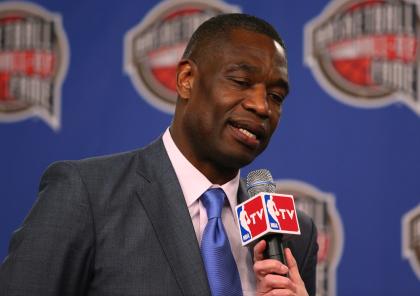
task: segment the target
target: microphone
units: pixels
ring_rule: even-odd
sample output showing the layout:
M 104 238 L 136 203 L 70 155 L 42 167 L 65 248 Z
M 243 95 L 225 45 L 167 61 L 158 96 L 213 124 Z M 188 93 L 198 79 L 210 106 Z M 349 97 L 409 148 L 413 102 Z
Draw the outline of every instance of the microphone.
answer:
M 247 191 L 249 196 L 251 197 L 263 192 L 270 193 L 275 193 L 276 187 L 271 174 L 269 170 L 265 169 L 261 169 L 259 170 L 251 171 L 247 177 Z M 264 251 L 264 257 L 267 259 L 275 259 L 285 264 L 284 250 L 282 242 L 283 238 L 283 234 L 267 234 L 264 238 L 267 243 L 266 249 Z
M 247 177 L 247 191 L 250 198 L 236 207 L 236 212 L 239 223 L 239 229 L 241 236 L 242 245 L 246 246 L 262 238 L 266 240 L 267 246 L 264 252 L 264 257 L 278 260 L 285 263 L 282 241 L 284 234 L 295 234 L 300 235 L 300 230 L 293 196 L 291 195 L 276 193 L 276 187 L 271 174 L 267 169 L 260 169 L 249 173 Z

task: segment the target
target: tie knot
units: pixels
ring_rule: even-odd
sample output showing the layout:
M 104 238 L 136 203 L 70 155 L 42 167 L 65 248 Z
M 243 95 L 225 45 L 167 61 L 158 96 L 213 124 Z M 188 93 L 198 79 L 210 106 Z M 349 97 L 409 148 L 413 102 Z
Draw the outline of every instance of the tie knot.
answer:
M 208 218 L 209 219 L 217 217 L 221 218 L 221 214 L 224 203 L 225 193 L 222 188 L 210 188 L 212 189 L 208 189 L 201 197 L 201 200 L 206 210 Z

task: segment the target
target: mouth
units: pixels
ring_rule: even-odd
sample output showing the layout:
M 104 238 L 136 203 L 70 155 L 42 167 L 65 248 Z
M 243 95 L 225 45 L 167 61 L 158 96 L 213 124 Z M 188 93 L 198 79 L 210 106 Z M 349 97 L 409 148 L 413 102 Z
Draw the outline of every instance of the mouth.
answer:
M 240 142 L 246 146 L 252 149 L 256 149 L 259 145 L 261 141 L 265 138 L 266 131 L 265 130 L 264 125 L 251 122 L 247 121 L 230 121 L 229 124 L 232 129 L 233 129 L 235 138 Z
M 238 128 L 238 130 L 246 136 L 253 139 L 257 139 L 257 136 L 251 132 L 243 128 Z

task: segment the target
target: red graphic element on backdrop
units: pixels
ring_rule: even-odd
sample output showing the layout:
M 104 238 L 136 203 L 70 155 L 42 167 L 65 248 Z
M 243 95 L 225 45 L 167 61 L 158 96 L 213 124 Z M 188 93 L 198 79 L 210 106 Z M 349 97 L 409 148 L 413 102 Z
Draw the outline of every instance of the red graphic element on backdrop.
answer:
M 417 11 L 417 4 L 408 0 L 400 1 L 385 0 L 381 1 L 357 0 L 337 0 L 332 2 L 323 13 L 306 25 L 305 32 L 305 60 L 319 82 L 333 97 L 351 105 L 361 107 L 377 107 L 386 105 L 400 100 L 420 114 L 420 102 L 418 90 L 419 84 L 419 62 L 418 37 L 420 21 Z
M 323 296 L 331 296 L 336 295 L 336 272 L 341 256 L 343 245 L 343 230 L 341 220 L 334 201 L 334 197 L 330 194 L 320 191 L 311 185 L 299 181 L 289 180 L 283 181 L 276 181 L 277 192 L 283 194 L 292 194 L 294 197 L 296 208 L 308 214 L 313 220 L 317 227 L 318 233 L 318 238 L 317 240 L 319 248 L 318 253 L 317 276 L 317 288 L 316 295 Z
M 13 121 L 22 120 L 34 116 L 42 118 L 54 129 L 58 129 L 60 124 L 60 100 L 61 86 L 68 63 L 68 49 L 67 40 L 61 25 L 60 16 L 51 13 L 40 7 L 29 3 L 7 2 L 0 5 L 0 121 Z
M 402 234 L 403 232 L 402 241 L 402 247 L 403 257 L 408 260 L 414 272 L 420 281 L 420 203 L 415 207 L 413 208 L 405 214 L 402 218 Z
M 127 32 L 125 39 L 125 71 L 130 77 L 140 95 L 155 107 L 163 111 L 173 113 L 177 96 L 176 91 L 176 67 L 192 34 L 199 25 L 206 20 L 221 13 L 238 12 L 238 7 L 229 5 L 220 1 L 190 0 L 182 0 L 180 1 L 165 1 L 153 8 L 139 24 Z

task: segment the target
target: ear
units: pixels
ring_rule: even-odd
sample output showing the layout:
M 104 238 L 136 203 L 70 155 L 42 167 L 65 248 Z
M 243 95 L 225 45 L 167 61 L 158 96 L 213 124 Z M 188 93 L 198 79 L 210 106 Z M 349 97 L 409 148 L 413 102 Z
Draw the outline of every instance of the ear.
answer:
M 189 99 L 191 96 L 192 89 L 194 80 L 194 76 L 196 72 L 195 66 L 194 62 L 188 59 L 184 60 L 182 60 L 178 63 L 177 67 L 176 82 L 177 92 L 181 99 Z

